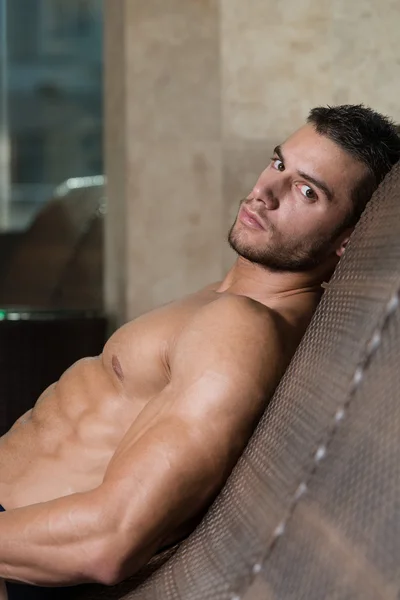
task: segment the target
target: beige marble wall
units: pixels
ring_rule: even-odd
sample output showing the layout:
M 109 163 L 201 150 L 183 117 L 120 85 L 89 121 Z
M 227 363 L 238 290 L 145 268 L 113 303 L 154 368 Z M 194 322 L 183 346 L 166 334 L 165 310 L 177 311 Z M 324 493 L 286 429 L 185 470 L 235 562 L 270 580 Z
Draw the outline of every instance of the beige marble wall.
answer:
M 184 0 L 111 0 L 106 4 L 107 58 L 106 92 L 115 100 L 106 104 L 106 148 L 109 204 L 106 277 L 106 295 L 109 312 L 117 315 L 119 321 L 128 319 L 219 278 L 222 267 L 221 235 L 222 227 L 221 183 L 222 179 L 221 144 L 219 34 L 219 8 L 217 0 L 188 1 Z M 117 50 L 112 49 L 114 37 Z M 110 246 L 115 242 L 118 251 Z
M 109 178 L 110 211 L 107 228 L 107 294 L 109 311 L 126 319 L 220 277 L 233 261 L 233 255 L 225 243 L 226 232 L 235 215 L 239 199 L 245 195 L 270 155 L 271 149 L 301 124 L 312 105 L 363 102 L 400 120 L 400 64 L 397 33 L 400 28 L 400 3 L 396 0 L 351 2 L 343 0 L 246 0 L 106 0 L 106 124 L 107 171 Z

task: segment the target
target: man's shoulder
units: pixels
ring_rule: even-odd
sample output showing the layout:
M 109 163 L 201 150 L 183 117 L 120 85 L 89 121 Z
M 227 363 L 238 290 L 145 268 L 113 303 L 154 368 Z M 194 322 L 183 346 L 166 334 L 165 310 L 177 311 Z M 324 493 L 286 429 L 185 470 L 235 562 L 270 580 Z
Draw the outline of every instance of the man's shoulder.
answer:
M 277 350 L 284 338 L 284 326 L 281 316 L 269 307 L 246 296 L 231 294 L 220 294 L 215 299 L 199 308 L 189 321 L 182 333 L 183 339 L 187 336 L 196 335 L 202 332 L 204 338 L 216 343 L 220 339 L 226 342 L 251 343 L 253 351 L 258 345 L 266 343 L 274 345 Z
M 285 350 L 284 338 L 271 309 L 244 296 L 222 295 L 216 299 L 202 306 L 196 313 L 181 333 L 171 356 L 170 364 L 172 390 L 182 385 L 185 389 L 200 388 L 207 390 L 207 403 L 202 399 L 202 407 L 211 405 L 220 406 L 226 402 L 230 406 L 242 403 L 243 393 L 254 402 L 254 406 L 260 406 L 266 394 L 268 397 L 276 385 L 287 363 L 288 356 Z
M 233 327 L 237 326 L 241 328 L 245 325 L 248 326 L 255 325 L 259 327 L 270 329 L 271 327 L 279 329 L 282 318 L 275 310 L 249 297 L 242 295 L 224 293 L 219 295 L 216 299 L 206 305 L 196 314 L 195 318 L 199 320 L 210 321 L 215 321 L 222 325 L 227 324 Z

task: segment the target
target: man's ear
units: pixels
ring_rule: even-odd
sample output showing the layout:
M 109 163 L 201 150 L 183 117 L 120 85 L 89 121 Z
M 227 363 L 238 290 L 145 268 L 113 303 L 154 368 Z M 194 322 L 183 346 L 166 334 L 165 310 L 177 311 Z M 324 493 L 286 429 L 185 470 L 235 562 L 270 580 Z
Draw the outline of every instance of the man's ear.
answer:
M 338 257 L 342 256 L 344 252 L 351 235 L 353 231 L 353 227 L 345 230 L 339 238 L 335 253 L 336 253 Z

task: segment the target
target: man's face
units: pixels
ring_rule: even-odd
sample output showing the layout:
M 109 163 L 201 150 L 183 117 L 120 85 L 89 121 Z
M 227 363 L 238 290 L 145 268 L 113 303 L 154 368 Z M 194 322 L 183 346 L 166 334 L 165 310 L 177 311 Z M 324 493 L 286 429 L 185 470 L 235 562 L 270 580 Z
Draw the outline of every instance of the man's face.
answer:
M 352 209 L 352 191 L 366 174 L 366 167 L 324 136 L 317 133 L 312 124 L 307 124 L 290 136 L 286 142 L 275 149 L 270 163 L 260 176 L 250 194 L 241 203 L 237 218 L 229 234 L 229 243 L 238 254 L 251 261 L 277 271 L 305 271 L 322 263 L 340 247 L 343 224 Z

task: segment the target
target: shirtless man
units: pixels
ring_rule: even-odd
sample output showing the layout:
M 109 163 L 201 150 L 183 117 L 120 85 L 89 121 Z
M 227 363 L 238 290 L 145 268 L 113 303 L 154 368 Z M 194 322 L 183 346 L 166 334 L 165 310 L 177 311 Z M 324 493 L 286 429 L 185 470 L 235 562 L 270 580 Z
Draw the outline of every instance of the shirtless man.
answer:
M 361 212 L 372 193 L 400 155 L 400 142 L 390 121 L 360 105 L 313 109 L 306 124 L 278 147 L 247 198 L 243 200 L 228 239 L 239 257 L 224 279 L 188 297 L 146 314 L 120 328 L 108 341 L 101 356 L 80 360 L 41 395 L 34 408 L 24 415 L 0 441 L 0 501 L 5 511 L 0 513 L 0 578 L 6 579 L 9 598 L 29 598 L 36 586 L 69 586 L 85 582 L 113 584 L 132 574 L 162 547 L 186 536 L 221 488 L 242 451 L 307 326 L 319 300 L 322 281 L 329 278 Z

